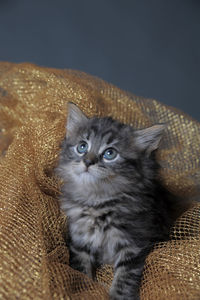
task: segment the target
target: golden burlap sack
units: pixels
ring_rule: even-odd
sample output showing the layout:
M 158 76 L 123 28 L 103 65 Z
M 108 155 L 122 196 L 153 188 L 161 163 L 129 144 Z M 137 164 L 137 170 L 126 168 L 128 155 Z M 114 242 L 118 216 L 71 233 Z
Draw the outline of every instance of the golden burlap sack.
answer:
M 158 155 L 163 167 L 162 174 L 165 184 L 169 189 L 177 194 L 192 197 L 197 194 L 200 180 L 200 124 L 181 112 L 150 99 L 144 99 L 125 92 L 101 80 L 80 72 L 65 70 L 48 69 L 29 64 L 22 64 L 0 63 L 0 69 L 0 299 L 49 299 L 108 299 L 108 287 L 112 279 L 112 270 L 110 266 L 105 266 L 97 272 L 98 282 L 93 282 L 84 275 L 71 269 L 68 264 L 68 250 L 65 245 L 66 219 L 59 209 L 58 200 L 61 182 L 55 178 L 53 171 L 58 159 L 60 143 L 64 136 L 68 101 L 75 102 L 89 117 L 94 115 L 101 116 L 110 115 L 123 122 L 131 124 L 138 129 L 159 122 L 168 123 L 167 132 Z M 147 258 L 141 290 L 141 300 L 168 300 L 200 299 L 200 206 L 197 202 L 194 207 L 184 214 L 177 222 L 172 231 L 170 242 L 157 245 L 152 253 Z

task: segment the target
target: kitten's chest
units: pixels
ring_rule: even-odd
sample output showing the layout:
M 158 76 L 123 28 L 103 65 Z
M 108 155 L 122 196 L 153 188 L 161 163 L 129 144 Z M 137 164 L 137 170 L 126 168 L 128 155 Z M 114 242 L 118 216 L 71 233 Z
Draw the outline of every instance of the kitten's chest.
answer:
M 75 214 L 72 218 L 72 212 L 69 211 L 69 216 L 71 215 L 70 220 L 71 218 L 70 225 L 70 232 L 72 240 L 76 243 L 81 246 L 89 246 L 91 250 L 95 252 L 104 251 L 104 260 L 109 261 L 112 256 L 112 244 L 111 240 L 113 228 L 112 227 L 112 211 L 104 210 L 106 211 L 99 211 L 93 208 L 89 208 L 85 209 L 81 208 L 76 208 L 76 217 Z

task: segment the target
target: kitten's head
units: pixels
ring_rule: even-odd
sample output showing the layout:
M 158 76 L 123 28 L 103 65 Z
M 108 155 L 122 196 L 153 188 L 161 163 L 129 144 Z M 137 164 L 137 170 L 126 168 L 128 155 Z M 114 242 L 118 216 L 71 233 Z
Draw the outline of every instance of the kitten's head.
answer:
M 164 127 L 164 125 L 160 124 L 141 130 L 134 130 L 131 126 L 125 125 L 109 117 L 101 118 L 89 118 L 75 105 L 70 103 L 68 107 L 68 114 L 66 130 L 66 138 L 63 145 L 60 164 L 58 169 L 60 174 L 64 179 L 84 192 L 84 188 L 90 188 L 98 193 L 104 193 L 110 194 L 122 191 L 126 192 L 144 176 L 142 169 L 142 161 L 151 161 L 151 155 L 158 147 Z

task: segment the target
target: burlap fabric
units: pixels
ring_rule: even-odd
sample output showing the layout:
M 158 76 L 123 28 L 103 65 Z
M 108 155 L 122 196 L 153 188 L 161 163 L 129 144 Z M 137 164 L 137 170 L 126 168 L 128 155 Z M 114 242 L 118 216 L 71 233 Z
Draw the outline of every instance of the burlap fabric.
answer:
M 112 279 L 112 269 L 108 266 L 102 267 L 97 273 L 98 282 L 93 282 L 84 275 L 71 269 L 68 264 L 68 250 L 65 245 L 66 219 L 59 209 L 58 200 L 61 182 L 55 178 L 53 171 L 58 159 L 60 143 L 64 136 L 68 100 L 74 102 L 89 116 L 97 115 L 101 116 L 110 115 L 123 122 L 131 124 L 138 129 L 159 122 L 165 122 L 169 125 L 159 153 L 159 158 L 163 166 L 162 175 L 166 186 L 175 193 L 191 197 L 198 193 L 198 185 L 200 181 L 200 124 L 179 111 L 164 105 L 154 100 L 140 98 L 125 92 L 101 80 L 80 72 L 42 68 L 28 64 L 22 64 L 0 63 L 0 227 L 0 299 L 108 299 L 108 287 Z M 168 299 L 176 300 L 195 299 L 200 300 L 200 207 L 198 203 L 179 219 L 172 230 L 170 242 L 157 245 L 147 259 L 141 291 L 141 299 L 163 300 Z

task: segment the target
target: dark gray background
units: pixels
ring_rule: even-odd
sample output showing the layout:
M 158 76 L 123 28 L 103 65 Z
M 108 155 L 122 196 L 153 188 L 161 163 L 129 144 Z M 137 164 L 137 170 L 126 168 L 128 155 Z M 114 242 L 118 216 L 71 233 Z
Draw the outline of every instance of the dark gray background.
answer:
M 200 121 L 200 94 L 199 90 L 200 72 L 200 0 L 70 0 L 0 0 L 0 60 L 15 62 L 32 62 L 44 66 L 60 68 L 71 68 L 81 70 L 97 76 L 135 94 L 158 99 L 163 103 L 177 107 Z

